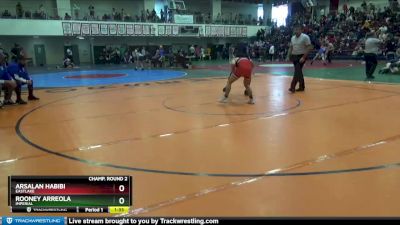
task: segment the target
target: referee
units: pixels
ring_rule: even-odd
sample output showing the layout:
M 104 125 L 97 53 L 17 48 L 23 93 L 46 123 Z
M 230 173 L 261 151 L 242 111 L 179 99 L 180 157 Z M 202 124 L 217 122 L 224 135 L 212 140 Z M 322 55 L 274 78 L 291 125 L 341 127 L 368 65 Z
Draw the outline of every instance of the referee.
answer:
M 376 78 L 373 75 L 377 66 L 377 54 L 379 54 L 380 50 L 380 48 L 383 42 L 380 39 L 376 38 L 375 32 L 371 32 L 367 34 L 367 38 L 365 44 L 364 58 L 366 63 L 365 62 L 366 70 L 366 79 L 372 79 Z
M 289 90 L 291 93 L 295 93 L 295 91 L 301 92 L 305 90 L 305 85 L 303 73 L 302 69 L 307 59 L 308 55 L 312 48 L 311 42 L 309 36 L 303 33 L 303 29 L 301 25 L 296 25 L 294 29 L 295 35 L 291 38 L 291 42 L 289 50 L 289 57 L 292 61 L 295 69 L 293 79 Z M 297 83 L 299 83 L 299 88 L 295 90 Z

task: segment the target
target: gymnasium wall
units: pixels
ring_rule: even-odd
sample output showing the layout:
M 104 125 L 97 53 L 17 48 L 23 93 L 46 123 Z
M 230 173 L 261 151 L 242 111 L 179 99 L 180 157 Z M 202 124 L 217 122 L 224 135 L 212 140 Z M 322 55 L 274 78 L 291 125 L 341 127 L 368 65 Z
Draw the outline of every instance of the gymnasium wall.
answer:
M 20 44 L 25 50 L 28 57 L 32 58 L 35 65 L 34 45 L 39 45 L 43 44 L 45 47 L 46 57 L 46 61 L 48 65 L 57 65 L 61 63 L 63 59 L 64 55 L 64 45 L 69 44 L 75 44 L 79 45 L 79 51 L 80 59 L 82 63 L 90 63 L 90 42 L 86 41 L 82 41 L 78 39 L 74 38 L 54 37 L 37 37 L 39 38 L 17 36 L 10 38 L 0 37 L 0 42 L 3 48 L 8 52 L 9 52 L 14 43 Z

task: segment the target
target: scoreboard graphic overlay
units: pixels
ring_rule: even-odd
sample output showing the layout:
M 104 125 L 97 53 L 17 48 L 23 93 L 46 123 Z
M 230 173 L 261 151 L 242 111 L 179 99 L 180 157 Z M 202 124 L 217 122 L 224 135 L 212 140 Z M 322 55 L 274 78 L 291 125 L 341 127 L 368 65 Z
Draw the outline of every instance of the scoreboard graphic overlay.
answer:
M 71 212 L 75 213 L 79 212 L 92 213 L 126 213 L 132 205 L 132 176 L 8 176 L 9 187 L 8 192 L 9 197 L 8 204 L 11 208 L 11 212 L 42 212 L 46 213 L 53 212 Z

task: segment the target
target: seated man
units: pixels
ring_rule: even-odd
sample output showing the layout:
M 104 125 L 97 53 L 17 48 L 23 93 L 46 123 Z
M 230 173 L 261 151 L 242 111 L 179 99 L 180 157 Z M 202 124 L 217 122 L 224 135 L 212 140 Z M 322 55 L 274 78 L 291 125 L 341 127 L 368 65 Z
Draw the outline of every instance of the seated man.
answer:
M 188 59 L 186 57 L 185 53 L 183 51 L 179 50 L 175 57 L 176 63 L 178 65 L 182 67 L 183 68 L 187 69 L 189 65 L 188 63 Z
M 161 50 L 157 49 L 154 55 L 151 59 L 151 63 L 153 67 L 162 67 L 162 57 L 160 53 L 160 51 Z
M 24 51 L 23 49 L 19 44 L 15 43 L 13 48 L 11 50 L 11 59 L 12 61 L 16 61 L 18 57 L 23 56 L 24 56 Z
M 71 59 L 68 57 L 66 57 L 63 62 L 64 69 L 65 68 L 74 68 L 75 66 Z
M 132 56 L 134 60 L 135 66 L 135 70 L 142 69 L 140 70 L 144 70 L 144 65 L 143 63 L 144 59 L 144 55 L 142 55 L 142 53 L 137 49 L 136 49 L 132 52 Z
M 322 60 L 324 65 L 326 65 L 326 58 L 327 48 L 325 43 L 323 43 L 320 47 L 320 48 L 313 59 L 312 60 L 310 64 L 313 65 L 314 61 L 318 59 L 321 59 Z
M 147 67 L 149 70 L 151 67 L 151 56 L 147 50 L 143 47 L 141 51 L 141 55 L 143 55 L 143 60 L 145 67 Z
M 21 104 L 26 104 L 26 103 L 21 97 L 21 89 L 22 85 L 27 84 L 28 86 L 28 90 L 29 94 L 28 96 L 28 100 L 39 100 L 39 98 L 35 97 L 33 94 L 33 81 L 29 75 L 25 68 L 26 64 L 26 59 L 22 56 L 17 59 L 17 62 L 13 62 L 8 68 L 8 71 L 16 82 L 17 84 L 17 88 L 16 86 L 15 90 L 17 97 L 16 103 Z
M 395 74 L 399 74 L 400 70 L 399 71 L 400 65 L 400 60 L 392 60 L 391 62 L 387 63 L 385 67 L 379 70 L 379 73 L 382 74 L 389 74 L 387 73 Z
M 133 59 L 132 55 L 128 53 L 130 52 L 126 51 L 124 54 L 123 61 L 124 64 L 128 64 L 132 63 Z
M 1 102 L 0 100 L 0 107 L 2 107 L 4 103 L 4 105 L 11 105 L 16 104 L 11 100 L 12 92 L 16 87 L 16 83 L 12 78 L 12 77 L 8 72 L 5 62 L 5 55 L 2 53 L 0 53 L 0 94 L 2 89 L 3 90 L 5 91 L 4 102 Z

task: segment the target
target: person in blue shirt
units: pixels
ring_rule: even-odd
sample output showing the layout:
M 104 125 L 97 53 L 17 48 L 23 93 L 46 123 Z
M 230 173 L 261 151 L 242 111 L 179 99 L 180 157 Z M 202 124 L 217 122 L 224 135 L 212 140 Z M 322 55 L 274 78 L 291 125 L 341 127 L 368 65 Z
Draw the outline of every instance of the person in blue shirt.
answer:
M 11 105 L 16 104 L 11 100 L 12 92 L 16 87 L 16 83 L 8 72 L 6 64 L 6 56 L 4 53 L 0 52 L 0 93 L 1 95 L 1 90 L 5 90 L 4 103 L 0 101 L 0 109 L 3 105 Z
M 14 62 L 8 66 L 8 70 L 11 75 L 17 83 L 17 87 L 15 89 L 15 93 L 16 91 L 17 98 L 16 102 L 19 104 L 26 104 L 26 103 L 21 97 L 21 86 L 27 84 L 28 88 L 28 100 L 39 100 L 39 98 L 35 97 L 33 93 L 33 81 L 26 70 L 26 59 L 22 56 L 17 58 L 17 62 Z

